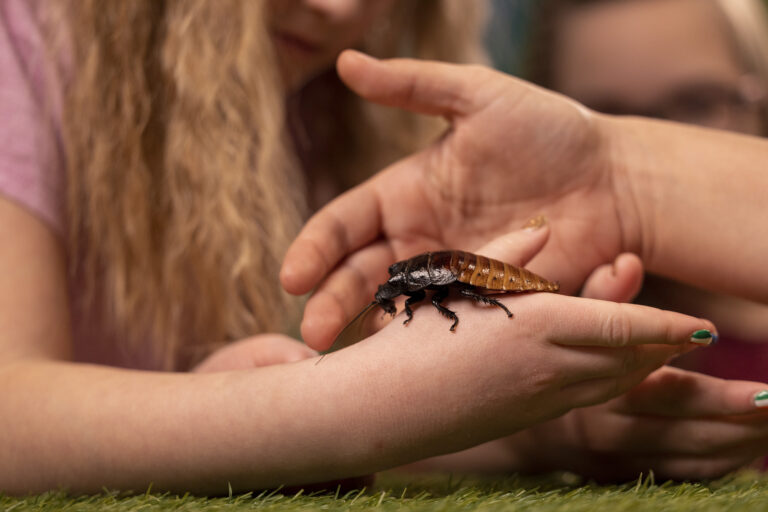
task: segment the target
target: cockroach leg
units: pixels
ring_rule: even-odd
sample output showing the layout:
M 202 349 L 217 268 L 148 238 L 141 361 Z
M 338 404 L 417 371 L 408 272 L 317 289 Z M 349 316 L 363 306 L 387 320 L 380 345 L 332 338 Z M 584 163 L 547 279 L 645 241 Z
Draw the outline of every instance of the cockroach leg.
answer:
M 426 295 L 424 290 L 420 290 L 415 292 L 407 294 L 408 296 L 405 302 L 405 312 L 407 316 L 403 323 L 405 325 L 411 321 L 413 317 L 413 312 L 411 308 L 412 305 L 421 301 L 424 300 Z
M 449 288 L 443 288 L 438 290 L 433 294 L 432 299 L 432 303 L 438 310 L 441 314 L 454 321 L 450 328 L 450 332 L 454 332 L 457 325 L 459 321 L 458 316 L 452 311 L 443 306 L 442 306 L 441 302 L 446 298 L 449 292 Z
M 507 316 L 511 318 L 513 315 L 506 306 L 496 299 L 480 294 L 471 289 L 465 288 L 460 288 L 460 294 L 467 297 L 486 304 L 494 305 L 502 309 L 506 312 Z

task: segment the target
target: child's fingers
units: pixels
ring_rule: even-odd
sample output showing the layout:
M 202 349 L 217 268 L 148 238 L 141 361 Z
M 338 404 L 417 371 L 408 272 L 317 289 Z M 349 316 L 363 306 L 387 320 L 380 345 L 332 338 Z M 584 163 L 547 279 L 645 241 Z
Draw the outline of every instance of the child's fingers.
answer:
M 715 327 L 711 322 L 678 313 L 632 304 L 620 304 L 612 302 L 570 297 L 560 297 L 559 300 L 568 301 L 560 309 L 559 317 L 551 319 L 549 339 L 557 344 L 570 345 L 621 347 L 650 344 L 687 345 L 691 343 L 705 345 L 715 340 L 717 336 Z
M 671 367 L 663 367 L 652 374 L 640 384 L 615 402 L 615 411 L 627 414 L 647 414 L 677 417 L 699 417 L 747 414 L 768 407 L 768 385 L 763 383 L 744 381 L 727 380 Z
M 357 315 L 363 307 L 372 301 L 378 285 L 386 280 L 388 267 L 392 262 L 394 257 L 389 246 L 382 242 L 378 242 L 360 250 L 344 261 L 318 288 L 306 304 L 301 330 L 303 339 L 310 347 L 322 351 L 329 348 L 335 338 L 349 321 Z
M 628 366 L 623 374 L 577 381 L 563 386 L 561 391 L 573 408 L 582 407 L 603 403 L 624 393 L 640 382 L 648 375 L 659 367 L 664 361 L 645 361 L 645 365 Z
M 298 295 L 309 292 L 329 274 L 340 261 L 377 238 L 381 229 L 381 211 L 375 188 L 368 182 L 347 192 L 334 200 L 311 218 L 287 251 L 280 274 L 280 281 L 287 292 Z
M 603 430 L 599 439 L 591 447 L 597 452 L 609 453 L 613 451 L 621 451 L 628 456 L 656 454 L 660 456 L 675 457 L 697 456 L 704 457 L 716 457 L 728 453 L 744 451 L 744 447 L 751 447 L 755 456 L 759 454 L 759 450 L 768 447 L 768 417 L 754 418 L 747 422 L 735 422 L 706 418 L 675 418 L 646 415 L 628 416 L 617 415 L 610 419 L 611 425 Z

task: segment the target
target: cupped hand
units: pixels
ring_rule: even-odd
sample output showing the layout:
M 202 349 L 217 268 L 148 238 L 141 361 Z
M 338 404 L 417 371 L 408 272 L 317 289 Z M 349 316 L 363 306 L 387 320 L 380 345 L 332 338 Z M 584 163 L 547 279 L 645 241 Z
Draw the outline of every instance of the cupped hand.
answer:
M 560 281 L 565 293 L 575 292 L 595 267 L 613 261 L 614 257 L 634 244 L 631 216 L 617 213 L 628 206 L 618 200 L 616 173 L 608 172 L 604 137 L 597 117 L 571 100 L 486 68 L 406 60 L 378 61 L 354 52 L 344 52 L 338 60 L 338 72 L 351 89 L 368 100 L 421 113 L 446 117 L 452 125 L 443 137 L 419 153 L 398 162 L 365 183 L 336 199 L 312 218 L 289 249 L 280 275 L 284 288 L 291 293 L 302 294 L 318 287 L 306 307 L 302 333 L 308 345 L 325 350 L 342 327 L 372 296 L 391 263 L 429 250 L 450 249 L 474 250 L 499 235 L 519 227 L 526 219 L 543 212 L 555 222 L 546 250 L 531 263 L 531 269 L 548 279 Z

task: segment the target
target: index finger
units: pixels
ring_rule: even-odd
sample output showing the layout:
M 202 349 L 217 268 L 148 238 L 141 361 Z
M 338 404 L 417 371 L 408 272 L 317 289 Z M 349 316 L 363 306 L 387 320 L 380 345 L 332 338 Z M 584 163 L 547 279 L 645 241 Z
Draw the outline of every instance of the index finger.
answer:
M 286 291 L 292 294 L 299 295 L 309 292 L 343 259 L 354 251 L 376 239 L 381 231 L 381 208 L 375 189 L 370 182 L 366 182 L 337 198 L 311 218 L 287 251 L 280 274 L 280 281 Z
M 709 321 L 674 312 L 641 305 L 617 303 L 577 297 L 559 297 L 564 304 L 558 317 L 549 319 L 550 323 L 551 341 L 561 345 L 623 347 L 650 344 L 683 345 L 689 343 L 696 345 L 709 345 L 717 340 L 717 332 L 715 326 Z

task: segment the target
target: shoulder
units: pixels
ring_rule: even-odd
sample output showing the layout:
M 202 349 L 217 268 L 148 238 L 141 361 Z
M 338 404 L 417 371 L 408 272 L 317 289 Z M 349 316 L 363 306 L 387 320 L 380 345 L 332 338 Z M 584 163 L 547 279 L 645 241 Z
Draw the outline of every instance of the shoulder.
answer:
M 62 233 L 63 191 L 63 155 L 61 139 L 61 91 L 55 84 L 55 66 L 49 56 L 42 30 L 42 4 L 34 0 L 0 0 L 0 120 L 0 194 L 27 209 L 37 216 L 58 234 Z
M 13 52 L 20 61 L 27 61 L 31 58 L 37 59 L 38 55 L 44 48 L 44 42 L 41 28 L 42 24 L 42 16 L 45 11 L 39 3 L 33 0 L 0 0 L 0 34 L 7 43 L 6 50 Z

